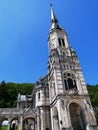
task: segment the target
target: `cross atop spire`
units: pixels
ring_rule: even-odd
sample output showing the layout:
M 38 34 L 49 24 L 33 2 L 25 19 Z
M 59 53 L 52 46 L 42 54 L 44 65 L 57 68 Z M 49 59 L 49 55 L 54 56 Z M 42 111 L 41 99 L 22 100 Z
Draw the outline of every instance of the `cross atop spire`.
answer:
M 51 12 L 51 29 L 49 30 L 56 29 L 61 29 L 59 25 L 58 21 L 56 17 L 53 9 L 52 4 L 50 4 Z

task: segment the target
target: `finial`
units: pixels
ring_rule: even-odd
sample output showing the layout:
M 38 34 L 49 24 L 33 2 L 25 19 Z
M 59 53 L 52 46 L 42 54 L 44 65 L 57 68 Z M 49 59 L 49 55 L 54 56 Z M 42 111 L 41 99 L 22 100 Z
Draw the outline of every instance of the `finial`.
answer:
M 54 12 L 53 8 L 52 3 L 50 3 L 51 13 L 51 18 L 52 20 L 56 18 Z
M 52 7 L 52 3 L 50 3 L 50 7 Z

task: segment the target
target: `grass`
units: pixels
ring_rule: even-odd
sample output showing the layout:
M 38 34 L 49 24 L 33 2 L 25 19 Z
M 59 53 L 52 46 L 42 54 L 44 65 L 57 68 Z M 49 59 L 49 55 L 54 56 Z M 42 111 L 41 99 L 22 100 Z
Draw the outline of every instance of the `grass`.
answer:
M 3 125 L 1 130 L 8 130 L 8 126 L 4 125 Z
M 8 130 L 8 126 L 4 125 L 3 125 L 1 130 Z M 19 130 L 19 127 L 16 128 L 18 129 L 14 128 L 16 129 L 14 130 Z

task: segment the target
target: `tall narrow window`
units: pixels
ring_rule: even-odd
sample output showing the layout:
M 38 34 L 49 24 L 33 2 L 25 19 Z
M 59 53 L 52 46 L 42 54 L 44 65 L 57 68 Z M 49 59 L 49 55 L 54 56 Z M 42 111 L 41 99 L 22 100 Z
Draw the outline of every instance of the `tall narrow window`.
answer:
M 67 80 L 64 80 L 65 85 L 65 89 L 68 90 L 67 84 Z
M 62 41 L 63 46 L 65 46 L 65 42 L 63 38 Z
M 62 39 L 58 38 L 59 46 L 61 46 L 61 40 Z
M 74 81 L 70 78 L 67 79 L 69 89 L 75 88 L 74 87 L 73 82 Z
M 40 91 L 38 94 L 38 99 L 40 99 Z

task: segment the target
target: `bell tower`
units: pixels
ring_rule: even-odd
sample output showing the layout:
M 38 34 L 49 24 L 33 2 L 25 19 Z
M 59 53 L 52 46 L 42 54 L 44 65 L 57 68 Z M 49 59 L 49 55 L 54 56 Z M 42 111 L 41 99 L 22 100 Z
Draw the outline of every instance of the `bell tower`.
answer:
M 56 17 L 52 5 L 51 7 L 51 25 L 48 40 L 49 51 L 48 68 L 48 80 L 49 86 L 50 102 L 51 120 L 52 130 L 95 130 L 96 125 L 96 121 L 92 107 L 89 97 L 88 93 L 84 79 L 80 65 L 78 58 L 75 51 L 71 48 L 69 43 L 67 34 L 64 29 L 60 27 L 58 20 Z

